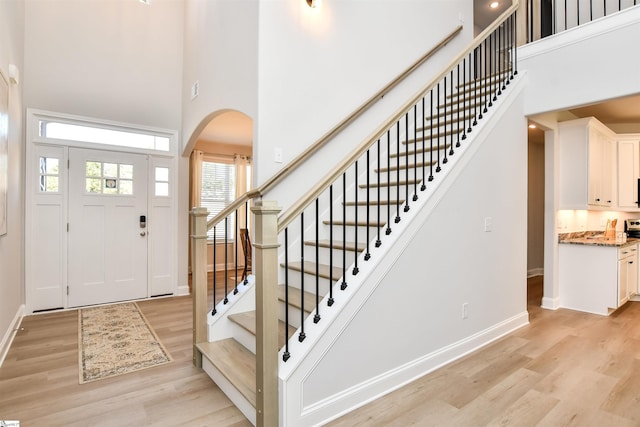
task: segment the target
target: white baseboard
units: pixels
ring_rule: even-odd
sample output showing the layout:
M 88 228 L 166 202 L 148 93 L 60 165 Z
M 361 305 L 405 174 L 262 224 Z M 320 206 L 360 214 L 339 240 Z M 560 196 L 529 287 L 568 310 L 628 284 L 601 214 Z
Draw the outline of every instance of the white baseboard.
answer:
M 541 307 L 547 309 L 555 310 L 559 308 L 560 308 L 560 297 L 554 298 L 543 297 L 541 303 Z
M 473 335 L 383 374 L 342 392 L 303 408 L 300 415 L 301 421 L 300 425 L 321 425 L 335 419 L 385 395 L 437 369 L 453 362 L 528 324 L 529 320 L 529 312 L 525 311 L 506 320 Z
M 534 268 L 530 270 L 528 270 L 527 274 L 527 278 L 529 278 L 537 276 L 544 276 L 544 268 Z
M 0 343 L 0 368 L 4 361 L 15 336 L 15 334 L 19 328 L 21 323 L 24 316 L 25 309 L 25 305 L 23 304 L 19 306 L 17 311 L 13 319 L 4 335 L 2 340 Z

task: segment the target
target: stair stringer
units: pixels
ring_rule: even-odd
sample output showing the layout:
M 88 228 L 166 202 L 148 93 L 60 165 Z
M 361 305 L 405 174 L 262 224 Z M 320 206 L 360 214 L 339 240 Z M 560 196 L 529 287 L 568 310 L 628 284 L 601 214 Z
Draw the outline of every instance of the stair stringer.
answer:
M 526 228 L 521 225 L 526 218 L 526 165 L 527 148 L 526 121 L 523 110 L 523 91 L 527 77 L 520 73 L 458 151 L 444 171 L 427 187 L 379 248 L 372 249 L 370 262 L 360 262 L 360 274 L 351 277 L 347 289 L 334 292 L 335 304 L 324 312 L 322 321 L 315 325 L 308 316 L 305 326 L 308 338 L 301 343 L 294 339 L 289 343 L 291 358 L 286 362 L 280 362 L 280 426 L 321 425 L 398 388 L 431 371 L 473 351 L 528 323 L 526 303 Z M 461 213 L 449 212 L 450 204 L 464 206 L 466 200 L 459 198 L 481 180 L 471 173 L 487 167 L 485 156 L 505 150 L 505 160 L 516 163 L 512 178 L 505 171 L 506 165 L 502 164 L 497 179 L 488 171 L 482 180 L 495 183 L 494 193 L 506 185 L 512 187 L 508 193 L 498 197 L 502 212 L 491 213 L 497 220 L 493 236 L 500 238 L 498 243 L 483 243 L 483 233 L 474 237 L 473 245 L 463 247 L 465 233 L 469 229 L 454 221 L 444 229 L 436 223 L 442 217 L 458 217 Z M 510 266 L 500 266 L 499 259 L 491 260 L 495 264 L 485 272 L 477 260 L 470 260 L 470 269 L 454 268 L 449 279 L 441 272 L 418 272 L 408 281 L 404 270 L 424 266 L 429 260 L 420 257 L 426 254 L 431 256 L 434 271 L 465 254 L 485 258 L 493 254 L 509 260 Z M 481 196 L 490 195 L 492 200 L 497 198 L 490 191 L 477 189 L 478 204 L 485 210 L 491 207 Z M 415 283 L 431 277 L 444 281 L 445 286 L 425 286 Z M 460 320 L 461 304 L 469 300 L 470 319 Z M 422 248 L 425 235 L 437 242 L 429 248 Z M 509 302 L 503 303 L 497 292 L 505 293 Z M 481 285 L 478 290 L 468 284 L 479 280 Z M 487 294 L 487 301 L 479 300 L 478 292 Z M 411 318 L 408 328 L 402 315 Z M 429 294 L 437 294 L 435 300 L 429 300 Z M 418 264 L 406 266 L 407 259 Z M 431 313 L 425 316 L 425 306 Z

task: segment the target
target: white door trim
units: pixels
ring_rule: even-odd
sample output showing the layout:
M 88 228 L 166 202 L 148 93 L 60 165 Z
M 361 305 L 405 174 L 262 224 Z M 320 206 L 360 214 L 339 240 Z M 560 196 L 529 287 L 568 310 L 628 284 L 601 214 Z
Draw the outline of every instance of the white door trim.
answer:
M 66 231 L 66 224 L 68 220 L 68 194 L 66 165 L 69 147 L 86 148 L 132 154 L 144 154 L 149 155 L 147 211 L 149 216 L 153 215 L 164 222 L 162 226 L 169 230 L 162 239 L 158 236 L 149 235 L 148 266 L 148 296 L 172 294 L 180 294 L 182 290 L 179 286 L 177 277 L 178 265 L 178 193 L 178 159 L 177 155 L 178 131 L 143 126 L 33 109 L 27 109 L 26 122 L 25 239 L 24 247 L 25 257 L 25 283 L 26 313 L 43 310 L 69 307 L 66 292 L 68 280 L 68 261 L 67 257 L 68 237 Z M 59 194 L 60 210 L 59 230 L 63 232 L 55 246 L 60 249 L 53 255 L 63 257 L 60 261 L 59 275 L 54 284 L 49 284 L 46 296 L 36 279 L 43 257 L 37 258 L 32 255 L 40 243 L 34 229 L 37 224 L 36 200 L 43 195 L 38 192 L 38 151 L 44 148 L 60 152 L 65 167 L 60 177 L 60 184 L 65 189 Z M 55 121 L 114 130 L 155 135 L 169 138 L 169 150 L 165 151 L 41 137 L 39 127 L 41 121 Z M 169 168 L 169 194 L 165 196 L 156 196 L 153 192 L 155 187 L 154 174 L 155 167 Z M 153 261 L 151 248 L 153 244 L 162 245 L 163 251 L 155 251 L 156 258 L 164 253 L 165 259 Z M 152 272 L 152 266 L 158 271 Z M 54 252 L 49 247 L 49 253 Z

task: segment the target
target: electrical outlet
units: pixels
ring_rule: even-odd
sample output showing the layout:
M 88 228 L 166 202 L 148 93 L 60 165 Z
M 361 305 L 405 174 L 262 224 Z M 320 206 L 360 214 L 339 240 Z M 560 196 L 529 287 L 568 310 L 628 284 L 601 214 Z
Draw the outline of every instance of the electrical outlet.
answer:
M 283 163 L 283 152 L 282 148 L 278 147 L 277 146 L 274 150 L 274 161 L 277 163 Z
M 192 100 L 196 98 L 199 94 L 199 81 L 195 81 L 191 89 L 191 98 Z
M 462 319 L 467 319 L 468 317 L 468 302 L 467 304 L 466 302 L 462 304 Z
M 485 217 L 484 222 L 484 231 L 487 232 L 491 232 L 492 230 L 492 218 L 490 217 Z

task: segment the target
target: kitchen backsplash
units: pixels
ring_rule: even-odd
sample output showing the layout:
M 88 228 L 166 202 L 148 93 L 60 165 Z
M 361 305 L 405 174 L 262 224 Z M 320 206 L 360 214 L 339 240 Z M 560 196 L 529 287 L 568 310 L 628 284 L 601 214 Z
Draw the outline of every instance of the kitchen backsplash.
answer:
M 608 220 L 618 219 L 616 229 L 618 231 L 624 231 L 624 220 L 634 218 L 640 218 L 640 213 L 635 213 L 611 211 L 596 211 L 574 210 L 559 210 L 556 221 L 556 228 L 559 233 L 565 233 L 589 231 L 594 231 L 599 230 L 604 231 Z

